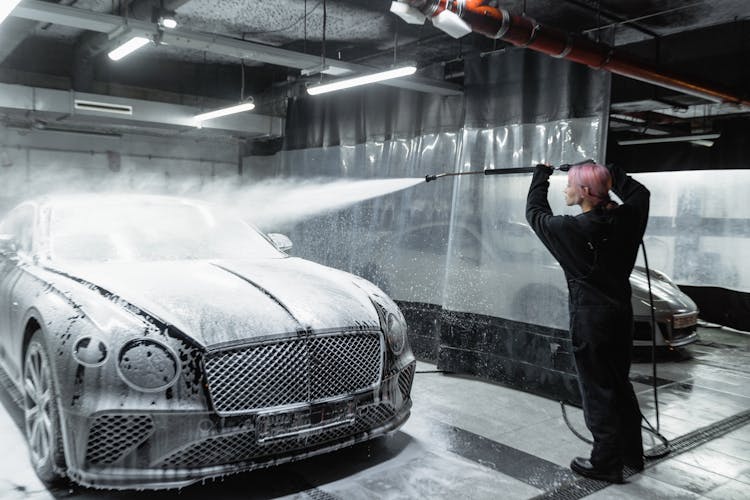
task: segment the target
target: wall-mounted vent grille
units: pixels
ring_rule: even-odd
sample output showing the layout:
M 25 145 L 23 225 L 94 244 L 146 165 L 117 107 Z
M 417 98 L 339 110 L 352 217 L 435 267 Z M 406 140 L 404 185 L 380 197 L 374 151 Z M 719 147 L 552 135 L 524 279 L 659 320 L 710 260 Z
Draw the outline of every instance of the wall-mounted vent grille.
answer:
M 114 104 L 110 103 L 75 99 L 74 104 L 75 109 L 78 110 L 95 111 L 109 113 L 131 115 L 133 114 L 133 110 L 132 106 L 128 105 Z

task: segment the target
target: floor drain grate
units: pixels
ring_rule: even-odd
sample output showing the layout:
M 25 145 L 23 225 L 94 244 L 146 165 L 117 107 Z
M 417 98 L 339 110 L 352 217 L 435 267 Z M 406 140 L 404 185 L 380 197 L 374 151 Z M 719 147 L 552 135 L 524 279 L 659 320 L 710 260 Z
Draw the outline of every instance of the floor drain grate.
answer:
M 670 443 L 671 452 L 664 457 L 648 461 L 645 468 L 650 468 L 655 464 L 696 448 L 741 427 L 750 421 L 750 410 L 745 411 L 689 433 L 674 439 Z M 532 500 L 577 500 L 610 486 L 610 483 L 596 480 L 583 478 L 566 484 L 537 496 Z M 662 451 L 664 447 L 660 446 L 646 451 L 648 454 L 657 454 Z M 624 480 L 637 472 L 626 468 L 623 474 Z
M 314 500 L 341 500 L 336 496 L 316 488 L 305 491 L 304 493 Z

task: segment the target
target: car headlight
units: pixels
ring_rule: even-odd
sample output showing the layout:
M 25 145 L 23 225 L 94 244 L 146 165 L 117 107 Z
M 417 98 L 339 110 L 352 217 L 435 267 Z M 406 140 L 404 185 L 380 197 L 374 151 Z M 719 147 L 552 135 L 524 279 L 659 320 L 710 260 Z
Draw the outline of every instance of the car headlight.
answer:
M 399 355 L 404 349 L 406 342 L 406 338 L 407 334 L 406 329 L 406 325 L 402 318 L 392 312 L 387 312 L 385 320 L 385 333 L 388 344 L 394 354 Z
M 370 283 L 364 280 L 360 280 L 364 286 L 371 287 L 376 293 L 370 294 L 370 299 L 376 310 L 390 350 L 396 355 L 400 355 L 404 350 L 407 343 L 407 327 L 406 322 L 397 305 L 379 289 Z
M 123 380 L 134 389 L 145 392 L 157 392 L 167 389 L 175 383 L 179 375 L 180 369 L 176 354 L 167 345 L 149 338 L 131 340 L 124 344 L 118 354 L 118 372 Z

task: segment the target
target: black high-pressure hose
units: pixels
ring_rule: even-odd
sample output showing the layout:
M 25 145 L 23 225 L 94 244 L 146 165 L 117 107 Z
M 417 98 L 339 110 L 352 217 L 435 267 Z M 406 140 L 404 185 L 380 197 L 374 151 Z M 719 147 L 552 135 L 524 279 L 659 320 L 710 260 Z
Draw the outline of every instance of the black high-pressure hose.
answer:
M 657 326 L 655 318 L 655 311 L 653 299 L 650 275 L 650 268 L 649 268 L 645 244 L 642 239 L 641 244 L 644 257 L 649 295 L 651 317 L 652 335 L 652 349 L 651 353 L 652 359 L 652 385 L 654 397 L 656 422 L 656 427 L 655 429 L 642 413 L 641 418 L 648 426 L 643 428 L 662 441 L 664 449 L 645 456 L 649 459 L 654 459 L 661 458 L 667 455 L 671 452 L 670 443 L 659 431 L 660 427 L 657 382 L 656 359 L 656 331 Z

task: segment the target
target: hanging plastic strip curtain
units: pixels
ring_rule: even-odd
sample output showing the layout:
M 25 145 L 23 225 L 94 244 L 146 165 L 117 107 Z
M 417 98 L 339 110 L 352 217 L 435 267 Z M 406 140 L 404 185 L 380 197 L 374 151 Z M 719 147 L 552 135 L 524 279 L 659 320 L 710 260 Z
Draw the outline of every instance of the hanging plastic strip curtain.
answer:
M 343 178 L 419 177 L 445 172 L 533 166 L 536 162 L 570 162 L 599 157 L 602 132 L 601 114 L 606 108 L 607 77 L 586 68 L 519 50 L 486 58 L 466 60 L 465 96 L 462 101 L 421 96 L 414 103 L 399 93 L 374 90 L 326 101 L 298 101 L 290 106 L 285 150 L 279 155 L 277 171 L 281 176 Z M 524 211 L 530 175 L 449 177 L 361 203 L 302 221 L 287 229 L 295 243 L 295 254 L 358 274 L 376 283 L 397 300 L 442 306 L 445 310 L 482 314 L 561 328 L 567 328 L 567 292 L 562 272 L 526 225 Z M 563 210 L 562 177 L 554 179 L 550 197 L 556 210 Z M 347 120 L 344 110 L 358 109 L 357 119 Z

